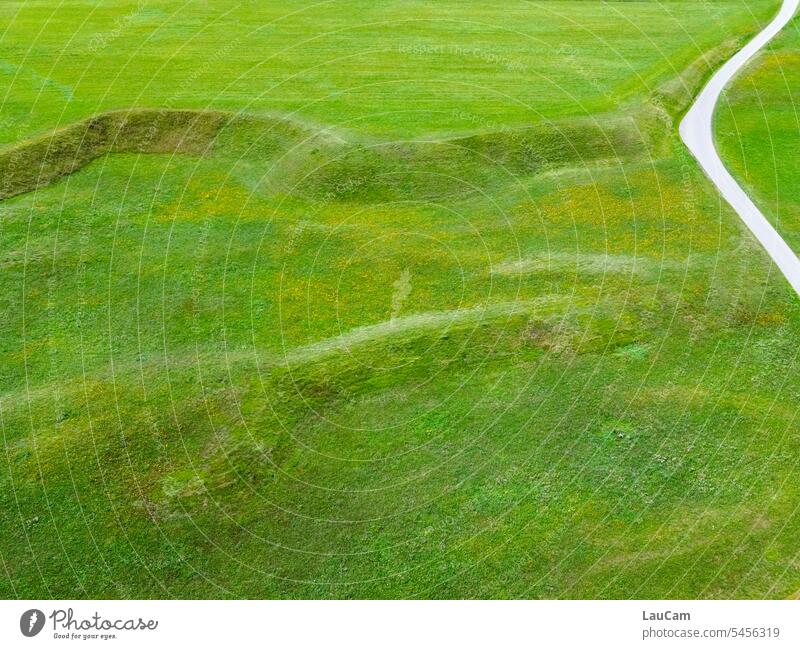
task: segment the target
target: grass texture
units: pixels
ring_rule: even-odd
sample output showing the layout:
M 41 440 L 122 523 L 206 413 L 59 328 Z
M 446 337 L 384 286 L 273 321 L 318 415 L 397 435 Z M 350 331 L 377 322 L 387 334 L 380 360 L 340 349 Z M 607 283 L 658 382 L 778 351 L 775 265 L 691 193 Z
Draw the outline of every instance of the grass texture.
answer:
M 684 152 L 675 133 L 676 120 L 712 69 L 771 16 L 776 2 L 583 2 L 509 4 L 336 2 L 311 5 L 120 3 L 3 4 L 6 147 L 0 151 L 0 345 L 0 417 L 3 457 L 0 473 L 0 597 L 469 597 L 787 597 L 797 593 L 798 473 L 796 340 L 800 334 L 800 306 L 763 253 Z
M 800 119 L 798 111 L 798 79 L 797 64 L 800 59 L 800 22 L 796 17 L 786 28 L 748 67 L 740 78 L 729 88 L 716 121 L 716 134 L 720 149 L 734 174 L 753 196 L 758 197 L 758 203 L 765 215 L 793 248 L 800 251 L 800 177 L 796 172 L 799 157 L 797 143 L 800 132 Z

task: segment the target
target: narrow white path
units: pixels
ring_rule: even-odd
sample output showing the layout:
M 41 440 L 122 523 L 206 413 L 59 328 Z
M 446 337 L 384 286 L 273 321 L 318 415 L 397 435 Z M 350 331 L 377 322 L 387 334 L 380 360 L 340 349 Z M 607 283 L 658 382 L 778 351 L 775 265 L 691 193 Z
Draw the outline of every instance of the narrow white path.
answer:
M 741 50 L 716 72 L 697 98 L 680 124 L 680 134 L 683 141 L 726 200 L 733 208 L 762 245 L 794 289 L 800 296 L 800 261 L 797 256 L 773 227 L 726 169 L 714 146 L 712 119 L 715 108 L 723 89 L 742 67 L 790 21 L 800 5 L 800 0 L 784 0 L 782 7 L 771 23 Z

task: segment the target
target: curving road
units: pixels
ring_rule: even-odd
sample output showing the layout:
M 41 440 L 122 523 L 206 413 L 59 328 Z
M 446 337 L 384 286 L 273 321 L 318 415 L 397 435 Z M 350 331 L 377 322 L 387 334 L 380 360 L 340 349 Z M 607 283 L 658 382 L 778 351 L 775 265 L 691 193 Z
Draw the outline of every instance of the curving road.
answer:
M 713 139 L 712 117 L 722 91 L 739 70 L 790 21 L 800 5 L 800 0 L 784 0 L 782 7 L 770 24 L 715 73 L 684 117 L 679 128 L 681 138 L 708 176 L 758 240 L 795 290 L 800 296 L 800 260 L 751 200 L 725 167 L 716 150 Z

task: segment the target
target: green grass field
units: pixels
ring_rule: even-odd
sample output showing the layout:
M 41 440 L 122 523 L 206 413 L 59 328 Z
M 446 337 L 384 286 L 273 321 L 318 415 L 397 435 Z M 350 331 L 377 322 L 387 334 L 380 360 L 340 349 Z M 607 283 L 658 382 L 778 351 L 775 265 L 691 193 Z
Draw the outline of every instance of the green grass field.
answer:
M 588 0 L 548 0 L 536 3 L 513 0 L 503 3 L 398 0 L 376 3 L 363 0 L 276 3 L 205 1 L 201 5 L 174 0 L 87 3 L 82 0 L 53 1 L 5 2 L 0 9 L 4 85 L 2 143 L 14 143 L 27 136 L 105 111 L 137 107 L 209 109 L 287 115 L 321 125 L 390 137 L 428 136 L 432 134 L 526 126 L 538 121 L 615 110 L 623 103 L 649 93 L 657 83 L 670 79 L 729 36 L 741 36 L 767 17 L 774 2 L 762 0 L 603 2 Z
M 797 145 L 800 123 L 798 116 L 798 79 L 797 64 L 800 59 L 800 21 L 796 16 L 793 21 L 749 67 L 747 71 L 727 93 L 725 109 L 720 112 L 717 122 L 717 135 L 721 150 L 736 176 L 758 201 L 768 219 L 795 250 L 800 250 L 800 176 L 796 172 L 800 155 Z
M 5 100 L 1 105 L 0 200 L 0 413 L 4 458 L 0 472 L 0 596 L 24 598 L 279 597 L 598 598 L 789 597 L 800 591 L 796 353 L 800 306 L 783 279 L 683 150 L 676 134 L 677 120 L 710 72 L 773 15 L 777 1 L 653 2 L 552 1 L 500 4 L 339 1 L 310 5 L 136 3 L 5 3 L 0 11 Z

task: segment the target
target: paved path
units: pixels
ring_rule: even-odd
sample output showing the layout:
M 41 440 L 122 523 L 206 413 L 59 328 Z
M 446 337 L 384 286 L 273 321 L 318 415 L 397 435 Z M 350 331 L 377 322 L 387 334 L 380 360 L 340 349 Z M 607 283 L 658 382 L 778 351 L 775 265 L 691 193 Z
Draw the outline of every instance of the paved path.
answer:
M 697 98 L 680 124 L 681 138 L 726 200 L 734 209 L 762 245 L 794 289 L 800 296 L 800 260 L 767 220 L 724 166 L 714 146 L 712 126 L 712 117 L 721 93 L 725 87 L 741 68 L 788 23 L 797 10 L 800 0 L 784 0 L 782 7 L 771 23 L 720 69 L 716 72 Z

